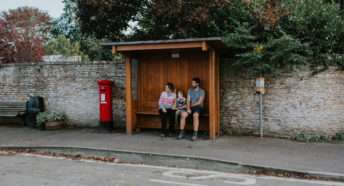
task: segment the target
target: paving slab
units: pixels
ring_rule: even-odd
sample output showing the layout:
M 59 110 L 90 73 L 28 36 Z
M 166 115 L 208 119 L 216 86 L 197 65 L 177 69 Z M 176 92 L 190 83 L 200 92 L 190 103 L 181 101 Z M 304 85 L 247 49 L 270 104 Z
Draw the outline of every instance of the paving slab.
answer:
M 215 141 L 207 139 L 207 135 L 201 135 L 198 141 L 190 141 L 191 134 L 185 136 L 185 139 L 179 140 L 173 137 L 160 138 L 159 132 L 153 131 L 145 131 L 131 135 L 127 135 L 123 132 L 108 133 L 106 132 L 100 132 L 95 128 L 65 130 L 43 131 L 25 128 L 4 127 L 0 127 L 0 146 L 48 147 L 69 147 L 88 148 L 104 150 L 114 150 L 172 155 L 197 157 L 232 162 L 249 165 L 305 172 L 311 172 L 324 174 L 344 176 L 344 143 L 301 143 L 284 139 L 268 138 L 261 139 L 256 137 L 239 136 L 220 136 Z

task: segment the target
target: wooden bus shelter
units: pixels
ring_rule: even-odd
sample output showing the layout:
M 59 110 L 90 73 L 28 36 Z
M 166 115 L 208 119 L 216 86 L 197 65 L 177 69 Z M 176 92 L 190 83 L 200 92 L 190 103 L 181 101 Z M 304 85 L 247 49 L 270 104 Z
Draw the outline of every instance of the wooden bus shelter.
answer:
M 102 43 L 100 45 L 110 48 L 114 54 L 121 53 L 126 56 L 126 128 L 127 134 L 132 134 L 133 130 L 140 130 L 140 128 L 161 128 L 161 123 L 158 111 L 158 101 L 161 93 L 165 88 L 167 82 L 173 83 L 176 91 L 183 90 L 187 95 L 187 91 L 191 86 L 192 78 L 197 77 L 201 79 L 200 87 L 205 90 L 204 112 L 200 118 L 199 131 L 204 130 L 209 131 L 209 137 L 214 140 L 220 131 L 219 94 L 219 55 L 228 53 L 228 49 L 219 36 L 211 38 L 182 39 L 124 42 Z M 192 129 L 192 118 L 187 120 L 186 129 Z

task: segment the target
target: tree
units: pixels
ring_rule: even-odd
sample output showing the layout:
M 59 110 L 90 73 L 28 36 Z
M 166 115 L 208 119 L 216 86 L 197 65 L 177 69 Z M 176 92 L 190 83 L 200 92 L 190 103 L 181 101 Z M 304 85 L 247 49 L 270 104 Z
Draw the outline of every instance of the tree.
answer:
M 258 38 L 262 35 L 254 35 L 253 27 L 252 27 L 247 24 L 244 24 L 235 29 L 234 33 L 228 33 L 224 38 L 229 47 L 235 50 L 235 55 L 232 61 L 230 70 L 233 72 L 238 69 L 244 69 L 249 74 L 262 75 L 268 73 L 278 74 L 281 68 L 287 67 L 291 68 L 295 66 L 298 67 L 307 65 L 309 60 L 308 56 L 312 53 L 307 43 L 303 43 L 299 40 L 285 33 L 281 30 L 277 28 L 272 28 L 275 30 L 269 33 L 265 33 L 263 34 L 269 38 L 265 40 Z
M 97 39 L 101 39 L 106 38 L 115 41 L 121 40 L 125 37 L 122 31 L 126 29 L 129 25 L 129 21 L 134 19 L 138 15 L 144 4 L 147 0 L 77 0 L 78 8 L 78 17 L 80 21 L 81 31 L 86 34 L 91 35 L 95 35 Z
M 100 42 L 110 42 L 107 40 L 99 40 L 93 37 L 89 37 L 85 36 L 80 42 L 80 50 L 86 54 L 89 58 L 91 60 L 113 60 L 115 59 L 115 55 L 112 54 L 111 50 L 108 49 L 104 47 L 100 46 Z
M 80 51 L 80 45 L 77 41 L 75 44 L 73 44 L 63 35 L 59 35 L 55 40 L 51 40 L 46 43 L 44 47 L 45 51 L 46 54 L 50 55 L 54 55 L 73 56 L 79 55 L 81 56 L 83 61 L 85 61 L 89 60 L 88 56 L 84 54 L 84 53 Z
M 113 60 L 114 58 L 111 52 L 107 49 L 99 45 L 100 41 L 95 38 L 93 34 L 83 34 L 81 31 L 78 16 L 77 18 L 78 7 L 76 1 L 72 0 L 63 0 L 65 5 L 63 14 L 60 17 L 53 21 L 51 32 L 51 40 L 54 40 L 62 35 L 64 35 L 69 42 L 72 44 L 80 46 L 79 50 L 83 55 L 83 60 Z
M 223 36 L 224 32 L 229 30 L 233 31 L 236 26 L 242 22 L 246 22 L 252 19 L 248 11 L 248 6 L 241 1 L 243 0 L 211 0 L 207 1 L 191 0 L 166 1 L 162 0 L 154 0 L 147 2 L 145 7 L 142 12 L 142 15 L 138 21 L 138 26 L 132 37 L 134 39 L 159 39 L 182 38 L 186 38 Z
M 5 61 L 10 62 L 25 62 L 42 61 L 43 51 L 42 45 L 43 41 L 47 38 L 47 34 L 49 29 L 51 19 L 47 13 L 41 12 L 38 8 L 23 7 L 19 7 L 19 8 L 12 10 L 2 12 L 0 19 L 3 23 L 1 25 L 1 30 L 6 30 L 10 34 L 7 36 L 1 34 L 0 39 L 12 47 L 6 48 L 7 53 L 16 54 L 10 58 L 5 59 Z M 9 55 L 5 55 L 3 50 L 0 55 L 3 55 L 5 57 Z
M 9 28 L 10 26 L 5 21 L 1 20 L 0 21 L 0 57 L 4 58 L 1 60 L 5 63 L 8 63 L 14 61 L 15 61 L 17 53 L 15 50 L 15 43 L 13 43 L 17 37 L 17 33 L 15 32 L 11 32 L 9 31 L 14 29 Z
M 192 0 L 146 0 L 141 2 L 141 7 L 137 7 L 125 15 L 125 22 L 132 20 L 137 21 L 137 25 L 132 35 L 124 37 L 121 31 L 129 26 L 126 24 L 121 24 L 120 19 L 122 11 L 116 12 L 116 7 L 124 9 L 133 4 L 123 0 L 104 0 L 97 2 L 93 0 L 79 0 L 80 12 L 85 13 L 90 9 L 89 17 L 81 22 L 92 28 L 87 28 L 81 32 L 94 33 L 97 37 L 115 40 L 136 40 L 211 37 L 217 36 L 222 38 L 231 49 L 232 61 L 232 69 L 243 68 L 249 73 L 267 73 L 271 72 L 278 73 L 281 68 L 308 65 L 344 65 L 343 59 L 344 47 L 344 25 L 343 14 L 340 10 L 341 0 L 235 0 L 210 0 L 206 1 Z M 112 24 L 111 21 L 118 21 L 118 25 Z M 93 24 L 87 25 L 89 20 Z
M 324 0 L 324 2 L 328 3 L 332 3 L 330 4 L 335 3 L 339 3 L 340 7 L 341 10 L 344 11 L 344 0 Z
M 139 29 L 136 29 L 136 33 L 134 37 L 139 38 L 156 39 L 179 38 L 202 37 L 216 36 L 219 33 L 214 33 L 213 23 L 214 19 L 212 16 L 215 10 L 220 11 L 223 7 L 228 6 L 230 1 L 220 0 L 201 1 L 197 0 L 183 0 L 175 1 L 153 0 L 147 2 L 141 18 L 139 21 Z
M 78 17 L 81 23 L 81 32 L 88 34 L 95 34 L 97 38 L 106 38 L 113 41 L 128 40 L 180 38 L 201 37 L 221 36 L 225 30 L 229 29 L 233 30 L 238 22 L 245 21 L 251 16 L 247 12 L 248 6 L 240 0 L 211 0 L 207 1 L 191 0 L 173 0 L 169 1 L 163 0 L 145 0 L 141 1 L 115 0 L 104 0 L 100 1 L 90 0 L 78 0 Z M 126 36 L 122 32 L 129 27 L 128 21 L 135 21 L 139 24 L 134 30 L 134 34 Z
M 305 1 L 301 0 L 295 0 L 295 5 L 291 14 L 281 21 L 281 25 L 286 33 L 291 35 L 299 40 L 303 43 L 308 43 L 313 54 L 310 56 L 310 63 L 315 66 L 320 65 L 327 67 L 331 65 L 344 65 L 343 59 L 344 49 L 344 19 L 341 15 L 340 7 L 338 3 L 329 4 L 325 3 L 320 0 Z
M 274 1 L 273 5 L 270 0 L 245 1 L 250 7 L 251 14 L 255 16 L 256 21 L 249 23 L 243 23 L 236 28 L 234 32 L 229 31 L 224 37 L 224 39 L 228 45 L 234 51 L 235 55 L 232 65 L 232 70 L 243 68 L 249 73 L 259 74 L 271 72 L 278 73 L 281 68 L 287 67 L 298 67 L 306 65 L 323 66 L 326 68 L 330 65 L 344 65 L 343 59 L 344 47 L 343 41 L 344 39 L 344 21 L 337 3 L 331 4 L 324 3 L 320 0 L 307 1 L 303 0 L 279 1 Z M 255 22 L 259 24 L 251 24 Z
M 53 20 L 52 23 L 51 31 L 50 32 L 52 36 L 52 38 L 56 38 L 60 35 L 63 35 L 73 43 L 77 42 L 81 40 L 82 35 L 78 21 L 77 14 L 76 16 L 77 10 L 77 5 L 74 0 L 63 0 L 64 5 L 65 4 L 62 15 L 58 18 Z

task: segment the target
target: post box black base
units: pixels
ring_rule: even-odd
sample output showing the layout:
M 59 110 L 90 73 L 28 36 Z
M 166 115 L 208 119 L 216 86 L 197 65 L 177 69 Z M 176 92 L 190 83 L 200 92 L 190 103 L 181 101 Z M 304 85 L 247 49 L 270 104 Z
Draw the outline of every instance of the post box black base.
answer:
M 100 128 L 106 130 L 112 130 L 113 128 L 113 121 L 99 121 Z

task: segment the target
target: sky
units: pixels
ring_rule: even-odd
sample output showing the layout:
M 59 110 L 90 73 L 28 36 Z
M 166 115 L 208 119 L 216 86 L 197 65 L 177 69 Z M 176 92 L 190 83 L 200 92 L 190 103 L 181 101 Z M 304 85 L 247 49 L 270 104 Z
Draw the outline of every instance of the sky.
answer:
M 63 13 L 64 3 L 61 1 L 63 0 L 0 0 L 0 12 L 4 11 L 8 11 L 10 9 L 15 9 L 22 6 L 26 6 L 38 8 L 48 13 L 51 17 L 56 18 L 57 18 Z

